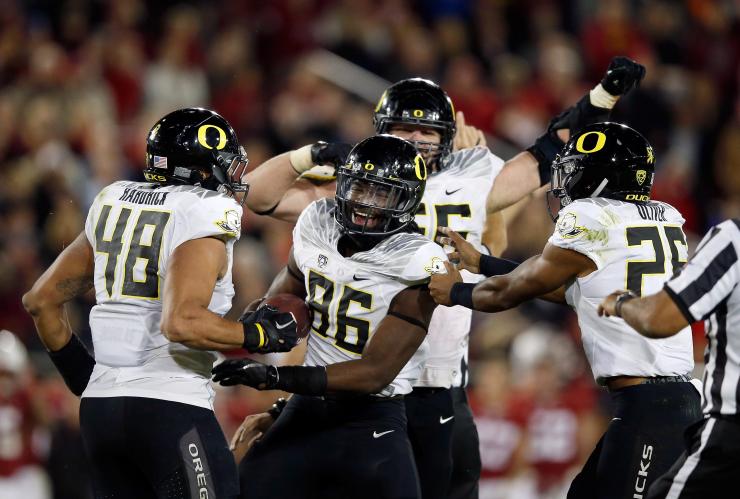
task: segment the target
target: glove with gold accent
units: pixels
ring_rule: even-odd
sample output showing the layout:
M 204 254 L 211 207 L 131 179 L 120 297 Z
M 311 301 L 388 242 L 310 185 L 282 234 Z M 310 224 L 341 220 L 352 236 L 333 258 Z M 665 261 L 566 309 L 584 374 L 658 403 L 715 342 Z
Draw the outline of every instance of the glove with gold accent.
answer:
M 240 384 L 252 387 L 259 390 L 269 390 L 276 389 L 303 395 L 323 395 L 327 388 L 327 376 L 325 366 L 282 366 L 278 367 L 264 364 L 253 359 L 228 359 L 212 369 L 213 381 L 225 386 L 231 386 Z
M 646 74 L 646 68 L 642 65 L 624 56 L 617 56 L 612 59 L 608 68 L 601 82 L 601 86 L 610 94 L 614 96 L 623 95 L 639 84 Z
M 243 348 L 252 353 L 260 353 L 285 352 L 289 351 L 298 343 L 297 324 L 294 316 L 290 313 L 280 311 L 270 305 L 263 305 L 255 311 L 245 313 L 238 320 L 243 324 L 244 336 Z

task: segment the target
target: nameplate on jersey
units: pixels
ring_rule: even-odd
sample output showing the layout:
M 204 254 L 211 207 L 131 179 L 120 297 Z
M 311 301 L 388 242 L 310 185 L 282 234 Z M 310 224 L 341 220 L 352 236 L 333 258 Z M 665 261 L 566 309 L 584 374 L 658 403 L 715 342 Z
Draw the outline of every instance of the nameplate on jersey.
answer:
M 665 214 L 665 208 L 663 205 L 655 204 L 645 204 L 643 205 L 636 205 L 640 216 L 644 220 L 660 221 L 664 222 L 667 221 Z
M 137 204 L 160 205 L 164 205 L 168 192 L 159 192 L 129 188 L 125 188 L 123 193 L 119 199 L 121 201 Z

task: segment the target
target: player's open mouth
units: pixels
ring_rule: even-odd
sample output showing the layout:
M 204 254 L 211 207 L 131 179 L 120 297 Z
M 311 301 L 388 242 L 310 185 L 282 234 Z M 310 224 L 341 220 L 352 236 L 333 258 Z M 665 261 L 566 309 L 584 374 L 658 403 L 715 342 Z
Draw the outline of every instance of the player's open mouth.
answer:
M 357 225 L 366 227 L 367 228 L 373 228 L 377 225 L 379 220 L 378 216 L 372 214 L 368 212 L 357 210 L 352 210 L 352 222 Z

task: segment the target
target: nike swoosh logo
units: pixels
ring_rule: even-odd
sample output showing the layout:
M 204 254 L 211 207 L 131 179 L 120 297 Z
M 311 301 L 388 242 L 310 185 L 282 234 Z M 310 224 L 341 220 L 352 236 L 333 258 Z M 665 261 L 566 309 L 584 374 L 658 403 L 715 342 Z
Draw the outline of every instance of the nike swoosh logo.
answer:
M 381 433 L 375 432 L 373 432 L 373 438 L 377 438 L 376 439 L 380 437 L 395 431 L 396 430 L 387 430 L 389 431 L 379 432 Z
M 363 277 L 359 277 L 355 274 L 353 274 L 353 280 L 358 281 L 367 280 L 367 278 Z
M 277 323 L 276 322 L 275 327 L 280 330 L 285 328 L 289 326 L 295 322 L 292 320 L 289 321 L 283 324 L 279 324 Z
M 447 418 L 442 418 L 444 417 L 440 416 L 439 421 L 440 424 L 444 424 L 448 422 L 454 418 L 454 415 Z
M 458 189 L 451 191 L 450 191 L 446 189 L 445 190 L 446 195 L 451 195 L 461 190 L 463 188 L 458 188 Z

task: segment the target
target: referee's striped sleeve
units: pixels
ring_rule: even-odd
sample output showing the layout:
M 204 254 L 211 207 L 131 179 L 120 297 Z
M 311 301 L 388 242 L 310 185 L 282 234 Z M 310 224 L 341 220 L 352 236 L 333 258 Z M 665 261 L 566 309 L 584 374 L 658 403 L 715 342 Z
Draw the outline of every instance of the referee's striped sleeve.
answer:
M 702 241 L 695 254 L 677 275 L 667 282 L 664 289 L 674 301 L 689 323 L 705 319 L 732 291 L 738 283 L 740 275 L 737 248 L 736 244 L 740 243 L 740 233 L 736 222 L 732 220 L 724 222 L 712 229 Z

